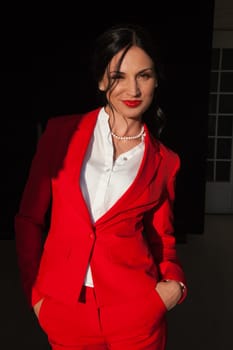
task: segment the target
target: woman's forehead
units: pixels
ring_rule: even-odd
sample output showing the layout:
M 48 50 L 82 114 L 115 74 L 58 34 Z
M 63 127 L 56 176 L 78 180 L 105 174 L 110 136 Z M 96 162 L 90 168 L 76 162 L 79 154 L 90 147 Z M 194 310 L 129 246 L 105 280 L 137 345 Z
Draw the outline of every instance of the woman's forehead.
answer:
M 128 70 L 133 68 L 136 69 L 145 69 L 145 67 L 152 68 L 153 66 L 153 62 L 150 56 L 142 49 L 136 46 L 132 46 L 125 54 L 123 58 L 120 66 L 121 70 Z M 125 50 L 123 49 L 117 53 L 112 59 L 109 65 L 110 71 L 118 69 L 119 63 Z

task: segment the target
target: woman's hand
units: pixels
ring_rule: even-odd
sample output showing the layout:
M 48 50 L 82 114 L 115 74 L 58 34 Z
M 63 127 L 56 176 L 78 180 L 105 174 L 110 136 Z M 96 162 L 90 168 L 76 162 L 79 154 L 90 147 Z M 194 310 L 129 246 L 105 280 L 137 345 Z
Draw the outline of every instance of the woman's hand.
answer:
M 43 302 L 44 298 L 41 299 L 41 300 L 36 303 L 33 307 L 35 313 L 37 317 L 38 317 L 42 302 Z
M 158 293 L 163 301 L 168 311 L 172 309 L 178 302 L 182 296 L 183 292 L 182 291 L 182 287 L 180 283 L 174 280 L 168 280 L 164 281 L 161 281 L 157 283 L 156 288 L 155 288 Z

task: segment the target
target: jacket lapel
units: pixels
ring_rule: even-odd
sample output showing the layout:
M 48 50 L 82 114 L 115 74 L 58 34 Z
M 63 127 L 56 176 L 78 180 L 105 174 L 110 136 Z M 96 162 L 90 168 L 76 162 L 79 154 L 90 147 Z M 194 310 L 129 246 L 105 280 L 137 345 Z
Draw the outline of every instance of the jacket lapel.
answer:
M 146 135 L 145 138 L 145 149 L 144 154 L 141 165 L 138 172 L 136 177 L 131 185 L 128 189 L 119 199 L 102 217 L 97 220 L 98 224 L 110 219 L 110 217 L 115 215 L 116 211 L 123 209 L 121 208 L 126 208 L 136 202 L 140 193 L 142 193 L 147 187 L 156 173 L 158 169 L 162 156 L 159 150 L 159 146 L 158 142 L 153 140 L 149 134 L 149 129 L 145 126 Z
M 80 186 L 80 175 L 83 162 L 89 143 L 91 139 L 96 122 L 99 110 L 99 108 L 84 115 L 78 121 L 69 143 L 64 161 L 63 167 L 63 171 L 60 173 L 59 180 L 60 185 L 64 191 L 64 195 L 68 197 L 70 204 L 80 213 L 81 212 L 83 219 L 91 220 L 89 212 L 84 199 L 82 193 Z

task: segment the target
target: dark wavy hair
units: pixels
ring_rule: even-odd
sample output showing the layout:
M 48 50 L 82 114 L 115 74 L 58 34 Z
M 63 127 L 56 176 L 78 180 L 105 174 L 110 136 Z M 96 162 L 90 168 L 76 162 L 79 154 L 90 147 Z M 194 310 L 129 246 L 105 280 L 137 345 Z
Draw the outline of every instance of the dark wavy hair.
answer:
M 158 103 L 158 99 L 160 83 L 163 76 L 162 71 L 163 71 L 160 59 L 159 49 L 155 39 L 151 35 L 148 30 L 141 26 L 136 24 L 119 24 L 111 27 L 97 37 L 93 50 L 91 53 L 91 68 L 94 79 L 97 86 L 102 79 L 106 69 L 112 59 L 119 51 L 123 50 L 123 53 L 118 63 L 118 68 L 120 68 L 121 63 L 126 53 L 132 46 L 136 46 L 144 50 L 152 60 L 154 64 L 156 76 L 158 83 L 151 105 L 143 115 L 143 120 L 152 134 L 157 138 L 159 138 L 165 124 L 166 119 L 164 114 Z M 106 91 L 100 91 L 97 89 L 101 103 L 104 105 L 107 104 L 106 93 L 114 83 L 109 80 L 109 85 Z

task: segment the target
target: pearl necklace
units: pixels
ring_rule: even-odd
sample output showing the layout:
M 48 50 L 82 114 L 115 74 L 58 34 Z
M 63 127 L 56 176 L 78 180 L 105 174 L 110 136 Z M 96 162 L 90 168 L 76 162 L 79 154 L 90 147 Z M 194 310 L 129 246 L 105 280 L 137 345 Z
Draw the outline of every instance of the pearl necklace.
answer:
M 137 139 L 143 136 L 144 136 L 144 126 L 142 126 L 142 128 L 139 134 L 138 134 L 134 136 L 121 136 L 117 135 L 111 131 L 111 135 L 115 138 L 119 140 L 128 141 Z

